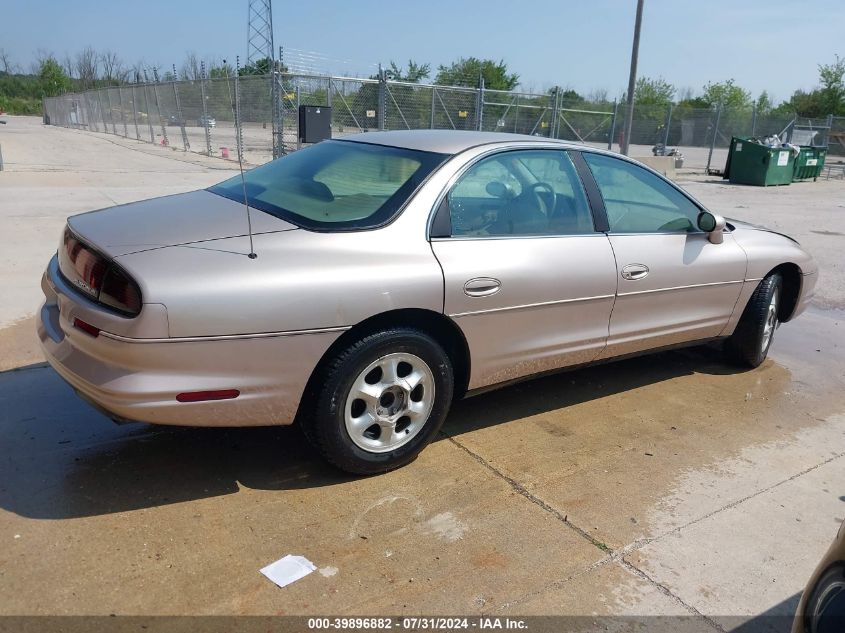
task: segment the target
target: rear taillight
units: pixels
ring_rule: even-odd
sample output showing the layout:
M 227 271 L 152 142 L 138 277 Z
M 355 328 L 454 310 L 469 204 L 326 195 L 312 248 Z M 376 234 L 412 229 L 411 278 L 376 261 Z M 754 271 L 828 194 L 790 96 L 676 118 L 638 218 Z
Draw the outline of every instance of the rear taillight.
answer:
M 111 266 L 107 271 L 104 277 L 99 297 L 100 302 L 115 309 L 128 314 L 137 315 L 141 309 L 141 297 L 139 287 L 124 272 L 115 266 Z
M 138 286 L 119 266 L 84 243 L 66 226 L 64 234 L 62 248 L 59 253 L 59 269 L 69 282 L 92 299 L 128 316 L 136 316 L 140 312 L 142 303 L 140 290 Z
M 107 263 L 105 259 L 82 243 L 70 230 L 66 227 L 63 241 L 64 253 L 60 253 L 60 266 L 65 274 L 70 276 L 77 287 L 93 298 L 97 299 L 104 274 L 107 268 Z

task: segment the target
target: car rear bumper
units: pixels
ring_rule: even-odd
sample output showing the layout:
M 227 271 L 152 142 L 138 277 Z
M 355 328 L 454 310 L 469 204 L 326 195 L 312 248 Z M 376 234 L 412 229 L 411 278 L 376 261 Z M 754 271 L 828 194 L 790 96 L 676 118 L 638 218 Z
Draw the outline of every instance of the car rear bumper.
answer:
M 102 322 L 101 308 L 87 301 L 65 283 L 51 262 L 41 281 L 45 299 L 37 321 L 38 338 L 47 361 L 82 397 L 117 421 L 139 421 L 158 424 L 196 426 L 257 426 L 289 424 L 293 421 L 310 374 L 326 350 L 342 332 L 286 333 L 222 337 L 203 337 L 190 339 L 130 338 L 103 331 L 96 337 L 73 326 L 75 317 L 93 323 Z M 236 389 L 241 393 L 234 399 L 179 403 L 176 398 L 178 393 Z

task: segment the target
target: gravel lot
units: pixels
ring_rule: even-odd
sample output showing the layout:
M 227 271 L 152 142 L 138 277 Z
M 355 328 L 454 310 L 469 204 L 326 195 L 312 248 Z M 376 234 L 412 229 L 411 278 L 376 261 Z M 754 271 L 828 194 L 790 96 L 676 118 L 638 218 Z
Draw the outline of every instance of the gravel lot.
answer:
M 6 170 L 0 173 L 0 279 L 4 287 L 0 316 L 0 530 L 0 614 L 467 614 L 690 615 L 689 630 L 729 629 L 759 616 L 791 613 L 807 578 L 845 518 L 845 357 L 845 278 L 841 254 L 845 241 L 845 181 L 820 181 L 766 189 L 736 186 L 684 171 L 679 182 L 717 213 L 771 226 L 796 237 L 816 256 L 822 269 L 816 307 L 778 332 L 770 359 L 756 371 L 735 372 L 710 347 L 672 352 L 547 377 L 460 402 L 449 416 L 442 436 L 412 465 L 387 475 L 361 479 L 347 477 L 321 463 L 294 428 L 224 430 L 114 425 L 80 400 L 42 361 L 35 347 L 33 318 L 40 296 L 39 279 L 67 215 L 123 202 L 204 187 L 233 173 L 231 163 L 105 135 L 43 126 L 34 118 L 10 117 L 0 133 Z M 280 590 L 257 571 L 285 554 L 304 554 L 320 571 Z

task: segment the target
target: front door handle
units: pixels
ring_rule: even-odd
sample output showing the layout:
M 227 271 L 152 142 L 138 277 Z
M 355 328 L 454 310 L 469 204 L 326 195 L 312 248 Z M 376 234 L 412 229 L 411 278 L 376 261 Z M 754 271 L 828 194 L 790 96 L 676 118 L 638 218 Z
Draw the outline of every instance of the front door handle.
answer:
M 645 265 L 635 263 L 624 266 L 621 271 L 622 278 L 629 280 L 638 280 L 647 276 L 649 272 L 649 268 Z
M 499 291 L 501 287 L 501 283 L 498 279 L 485 277 L 469 279 L 464 285 L 464 291 L 466 295 L 473 297 L 479 297 L 492 295 Z

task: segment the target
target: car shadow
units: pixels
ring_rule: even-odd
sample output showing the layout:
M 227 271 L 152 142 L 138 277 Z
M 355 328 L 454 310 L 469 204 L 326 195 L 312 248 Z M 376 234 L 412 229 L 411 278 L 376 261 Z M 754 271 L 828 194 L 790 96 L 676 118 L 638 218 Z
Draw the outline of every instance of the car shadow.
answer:
M 726 625 L 725 628 L 735 633 L 791 633 L 795 616 L 801 597 L 800 591 L 762 613 L 750 619 L 728 618 L 729 622 L 719 622 Z
M 0 373 L 0 441 L 5 454 L 0 462 L 0 508 L 28 518 L 63 519 L 103 515 L 231 494 L 243 487 L 275 491 L 333 486 L 356 479 L 324 463 L 295 427 L 219 428 L 166 427 L 142 424 L 116 425 L 79 399 L 51 369 L 40 364 Z M 443 436 L 454 436 L 543 412 L 559 409 L 693 373 L 729 374 L 737 371 L 720 362 L 718 351 L 704 347 L 658 354 L 546 376 L 457 402 L 444 426 Z
M 492 426 L 529 416 L 565 408 L 659 383 L 682 376 L 695 374 L 728 375 L 742 373 L 747 370 L 726 364 L 720 350 L 715 346 L 700 346 L 608 362 L 570 371 L 560 372 L 518 383 L 504 388 L 468 398 L 454 404 L 443 429 L 448 435 L 457 435 Z

